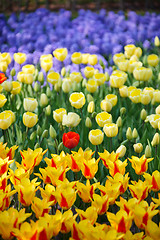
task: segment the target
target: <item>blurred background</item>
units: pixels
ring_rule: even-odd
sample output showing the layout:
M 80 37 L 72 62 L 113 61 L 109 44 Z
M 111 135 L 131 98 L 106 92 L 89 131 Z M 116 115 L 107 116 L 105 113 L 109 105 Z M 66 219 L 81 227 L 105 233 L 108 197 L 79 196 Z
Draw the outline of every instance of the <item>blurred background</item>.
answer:
M 149 11 L 160 12 L 160 0 L 93 0 L 95 1 L 87 0 L 0 0 L 0 12 L 8 12 L 6 13 L 12 12 L 29 11 L 27 12 L 33 11 L 38 8 L 41 7 L 45 7 L 51 10 L 57 10 L 61 8 L 63 8 L 74 11 L 84 8 L 82 9 L 100 10 L 98 9 L 104 8 L 108 10 L 124 10 L 145 11 Z

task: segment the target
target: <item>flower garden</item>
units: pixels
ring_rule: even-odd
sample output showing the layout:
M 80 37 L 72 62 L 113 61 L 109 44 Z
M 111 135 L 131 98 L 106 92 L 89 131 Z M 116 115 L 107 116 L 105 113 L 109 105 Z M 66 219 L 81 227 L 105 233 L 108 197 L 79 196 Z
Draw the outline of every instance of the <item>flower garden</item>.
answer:
M 160 152 L 160 63 L 159 59 L 160 51 L 160 15 L 152 13 L 147 13 L 143 16 L 139 15 L 134 12 L 129 12 L 127 17 L 121 12 L 115 13 L 102 10 L 98 13 L 80 10 L 77 17 L 72 19 L 70 11 L 61 10 L 57 14 L 44 9 L 39 9 L 33 13 L 21 13 L 17 16 L 13 14 L 7 18 L 1 13 L 0 18 L 0 25 L 2 30 L 0 36 L 0 168 L 0 239 L 37 240 L 62 239 L 83 240 L 160 240 L 160 164 L 159 160 Z

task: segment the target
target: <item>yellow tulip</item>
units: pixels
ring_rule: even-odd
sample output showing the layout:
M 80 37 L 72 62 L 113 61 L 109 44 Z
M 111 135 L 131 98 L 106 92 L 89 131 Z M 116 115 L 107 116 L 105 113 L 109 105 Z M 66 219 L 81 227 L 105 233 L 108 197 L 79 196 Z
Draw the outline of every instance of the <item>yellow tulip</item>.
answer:
M 97 123 L 100 127 L 105 127 L 103 126 L 107 123 L 111 123 L 112 121 L 112 115 L 106 112 L 102 112 L 97 114 L 95 119 Z
M 131 91 L 129 96 L 130 100 L 134 103 L 139 103 L 141 99 L 140 97 L 141 95 L 141 89 L 136 89 Z
M 2 112 L 0 114 L 0 128 L 4 130 L 6 130 L 8 127 L 9 129 L 9 127 L 12 123 L 12 117 L 10 113 Z
M 36 99 L 32 98 L 24 98 L 23 106 L 24 106 L 25 111 L 34 112 L 38 105 L 38 103 Z
M 93 194 L 93 198 L 92 205 L 96 210 L 96 213 L 97 211 L 98 215 L 102 215 L 106 213 L 109 207 L 109 198 L 107 194 L 106 194 L 102 196 L 101 196 L 97 194 Z
M 72 106 L 76 108 L 77 109 L 78 109 L 82 108 L 85 103 L 85 97 L 83 93 L 82 92 L 78 93 L 80 92 L 75 92 L 71 94 L 69 98 L 69 100 Z
M 104 100 L 101 101 L 100 106 L 103 111 L 110 112 L 112 109 L 112 105 L 110 101 L 104 99 Z
M 21 225 L 27 218 L 31 216 L 31 213 L 25 213 L 25 209 L 24 208 L 19 211 L 16 209 L 12 207 L 2 212 L 0 212 L 0 233 L 3 239 L 12 239 L 13 237 L 13 232 L 16 228 L 18 230 Z M 6 230 L 7 227 L 7 232 Z
M 82 64 L 88 64 L 88 59 L 90 54 L 86 53 L 83 53 L 82 56 Z
M 35 66 L 30 64 L 28 64 L 22 67 L 22 72 L 23 72 L 27 74 L 34 74 L 35 72 Z
M 44 59 L 51 61 L 53 60 L 53 56 L 51 54 L 47 54 L 45 55 L 41 55 L 40 60 L 41 63 Z
M 3 61 L 1 62 L 0 63 L 0 71 L 5 73 L 7 70 L 8 66 L 7 62 Z
M 79 197 L 81 198 L 83 202 L 87 203 L 92 201 L 93 197 L 93 195 L 95 191 L 98 187 L 100 184 L 99 182 L 97 183 L 90 184 L 90 180 L 88 179 L 87 178 L 86 185 L 80 182 L 77 182 L 76 185 L 76 189 L 77 187 Z
M 116 70 L 115 72 L 114 70 L 110 77 L 110 81 L 111 87 L 119 88 L 123 86 L 127 79 L 127 75 L 126 73 L 119 70 Z
M 59 79 L 60 81 L 60 77 L 59 73 L 54 72 L 50 72 L 47 76 L 47 81 L 53 85 L 56 85 L 54 84 L 58 83 Z
M 159 57 L 155 54 L 150 54 L 147 58 L 147 60 L 148 64 L 152 67 L 156 67 L 158 65 L 159 61 Z
M 128 65 L 127 72 L 132 73 L 133 73 L 134 69 L 140 67 L 142 67 L 142 62 L 133 60 L 129 60 L 128 63 Z
M 107 137 L 115 137 L 118 133 L 118 126 L 116 124 L 112 123 L 108 123 L 104 125 L 103 130 L 105 133 Z
M 135 171 L 137 175 L 143 175 L 145 171 L 146 172 L 148 168 L 148 163 L 154 159 L 152 158 L 146 158 L 144 154 L 143 156 L 139 158 L 135 156 L 132 156 L 131 160 L 130 158 L 128 158 L 131 163 L 132 163 L 132 167 Z
M 91 65 L 96 65 L 98 63 L 98 59 L 97 55 L 93 54 L 92 55 L 90 54 L 88 58 L 88 63 Z
M 64 61 L 66 58 L 68 54 L 68 52 L 67 48 L 57 48 L 57 49 L 53 51 L 53 54 L 57 60 L 62 61 Z
M 57 187 L 56 190 L 56 197 L 59 204 L 62 209 L 67 210 L 72 207 L 72 206 L 74 203 L 76 199 L 76 192 L 74 188 L 75 184 L 74 182 L 69 182 L 66 178 L 66 180 L 62 182 L 63 181 L 58 181 Z
M 0 108 L 3 107 L 7 100 L 5 96 L 6 95 L 0 94 Z
M 134 151 L 137 153 L 141 153 L 143 150 L 143 145 L 141 143 L 137 143 L 133 145 Z
M 110 223 L 113 228 L 115 228 L 118 233 L 125 233 L 131 228 L 133 216 L 132 214 L 127 214 L 127 212 L 123 210 L 120 209 L 116 214 L 114 214 L 110 212 L 107 213 L 107 216 Z
M 76 209 L 76 213 L 77 212 L 79 216 L 81 221 L 85 219 L 87 219 L 92 223 L 90 224 L 95 224 L 96 221 L 98 216 L 96 209 L 96 207 L 94 207 L 93 205 L 89 207 L 85 210 L 87 211 L 84 211 L 80 209 Z
M 44 59 L 41 61 L 41 69 L 42 67 L 44 71 L 45 70 L 47 72 L 51 69 L 53 65 L 53 61 L 52 60 Z
M 140 102 L 145 105 L 148 105 L 150 103 L 151 99 L 151 98 L 148 92 L 144 92 L 144 91 L 140 93 Z
M 34 150 L 33 150 L 29 148 L 25 151 L 26 150 L 20 151 L 20 153 L 22 157 L 22 165 L 25 170 L 30 170 L 34 168 L 34 167 L 40 165 L 38 164 L 42 161 L 43 155 L 48 151 L 46 150 L 42 152 L 42 148 L 38 148 Z
M 70 75 L 70 77 L 72 81 L 77 83 L 81 82 L 82 78 L 82 76 L 80 72 L 72 72 Z
M 100 145 L 103 141 L 104 137 L 104 133 L 99 129 L 94 129 L 96 130 L 92 130 L 89 132 L 89 136 L 88 137 L 90 142 L 94 145 Z
M 136 49 L 136 46 L 132 44 L 128 45 L 127 45 L 124 47 L 125 53 L 124 53 L 127 58 L 130 58 L 134 53 Z
M 82 54 L 79 52 L 74 52 L 71 57 L 72 62 L 75 64 L 81 64 L 82 62 Z
M 58 123 L 62 123 L 63 115 L 66 114 L 67 114 L 66 109 L 62 108 L 58 108 L 60 109 L 55 109 L 57 110 L 53 111 L 53 119 Z
M 117 95 L 111 94 L 109 94 L 105 96 L 105 100 L 110 102 L 112 105 L 113 108 L 117 103 L 117 99 L 118 101 Z
M 113 55 L 113 60 L 116 65 L 119 65 L 117 64 L 123 60 L 125 60 L 125 57 L 123 53 L 118 53 Z
M 13 81 L 12 84 L 12 89 L 11 93 L 14 95 L 19 94 L 21 90 L 21 84 L 19 82 L 15 81 Z
M 25 73 L 24 76 L 24 83 L 28 84 L 32 84 L 34 80 L 34 77 L 32 73 Z M 21 75 L 22 78 L 20 78 L 23 82 L 23 75 L 22 77 Z
M 26 127 L 30 128 L 34 126 L 35 126 L 38 121 L 38 116 L 35 114 L 31 112 L 27 112 L 23 114 L 23 123 Z
M 77 114 L 73 112 L 69 112 L 68 114 L 64 114 L 63 117 L 62 121 L 62 125 L 64 125 L 68 127 L 76 127 L 79 123 L 81 120 L 78 114 Z
M 150 68 L 140 67 L 136 67 L 138 68 L 135 68 L 133 72 L 133 76 L 134 76 L 136 80 L 141 81 L 148 81 L 152 76 L 152 69 Z
M 14 58 L 15 62 L 19 64 L 23 64 L 26 60 L 26 54 L 25 53 L 17 52 L 19 53 L 14 53 Z
M 90 78 L 93 77 L 95 71 L 94 67 L 92 67 L 88 66 L 84 68 L 84 74 L 86 78 Z
M 87 92 L 93 93 L 97 90 L 98 86 L 96 81 L 92 79 L 91 79 L 89 80 L 88 80 L 86 84 L 86 89 L 89 91 Z
M 129 60 L 125 59 L 124 60 L 120 60 L 118 63 L 118 68 L 122 71 L 126 72 L 128 70 Z
M 35 213 L 36 217 L 37 218 L 44 217 L 45 212 L 46 213 L 49 213 L 50 209 L 51 209 L 52 201 L 50 202 L 48 202 L 46 198 L 42 199 L 35 197 L 33 198 L 32 196 L 33 201 L 32 199 L 32 203 L 31 208 L 34 213 Z
M 93 75 L 93 79 L 96 81 L 98 86 L 102 85 L 103 83 L 104 85 L 104 81 L 105 82 L 107 78 L 105 74 L 101 73 L 98 73 Z
M 135 52 L 134 50 L 134 55 L 136 55 L 139 59 L 142 55 L 142 49 L 140 47 L 136 47 Z

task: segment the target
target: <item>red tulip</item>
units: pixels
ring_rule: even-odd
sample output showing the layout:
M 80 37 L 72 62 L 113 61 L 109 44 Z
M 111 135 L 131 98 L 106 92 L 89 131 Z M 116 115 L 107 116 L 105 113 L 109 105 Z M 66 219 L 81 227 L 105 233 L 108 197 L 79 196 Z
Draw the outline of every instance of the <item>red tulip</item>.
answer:
M 0 73 L 0 84 L 4 82 L 7 78 L 4 73 Z
M 62 139 L 64 146 L 70 149 L 71 149 L 77 146 L 79 142 L 80 137 L 78 133 L 74 132 L 73 132 L 69 131 L 71 132 L 65 133 L 64 132 L 63 137 Z

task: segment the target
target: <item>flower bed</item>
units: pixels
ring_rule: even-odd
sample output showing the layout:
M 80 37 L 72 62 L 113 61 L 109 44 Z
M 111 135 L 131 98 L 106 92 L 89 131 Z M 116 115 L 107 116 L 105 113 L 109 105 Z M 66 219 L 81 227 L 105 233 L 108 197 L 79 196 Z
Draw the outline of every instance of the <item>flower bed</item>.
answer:
M 0 210 L 0 234 L 3 239 L 53 239 L 100 239 L 135 239 L 156 240 L 160 239 L 159 216 L 160 194 L 160 183 L 159 145 L 160 137 L 158 132 L 160 128 L 160 92 L 159 88 L 160 80 L 159 71 L 160 67 L 159 58 L 159 38 L 155 37 L 155 47 L 152 54 L 146 54 L 145 50 L 132 44 L 124 46 L 124 53 L 118 53 L 113 56 L 114 65 L 110 74 L 101 57 L 94 54 L 75 52 L 71 55 L 72 66 L 63 64 L 68 56 L 68 50 L 64 48 L 55 49 L 53 54 L 41 55 L 38 64 L 26 64 L 27 55 L 23 53 L 15 53 L 12 57 L 8 52 L 0 54 L 0 106 L 1 110 L 0 117 Z M 53 61 L 59 62 L 60 72 L 54 70 Z M 17 68 L 12 68 L 13 64 Z

